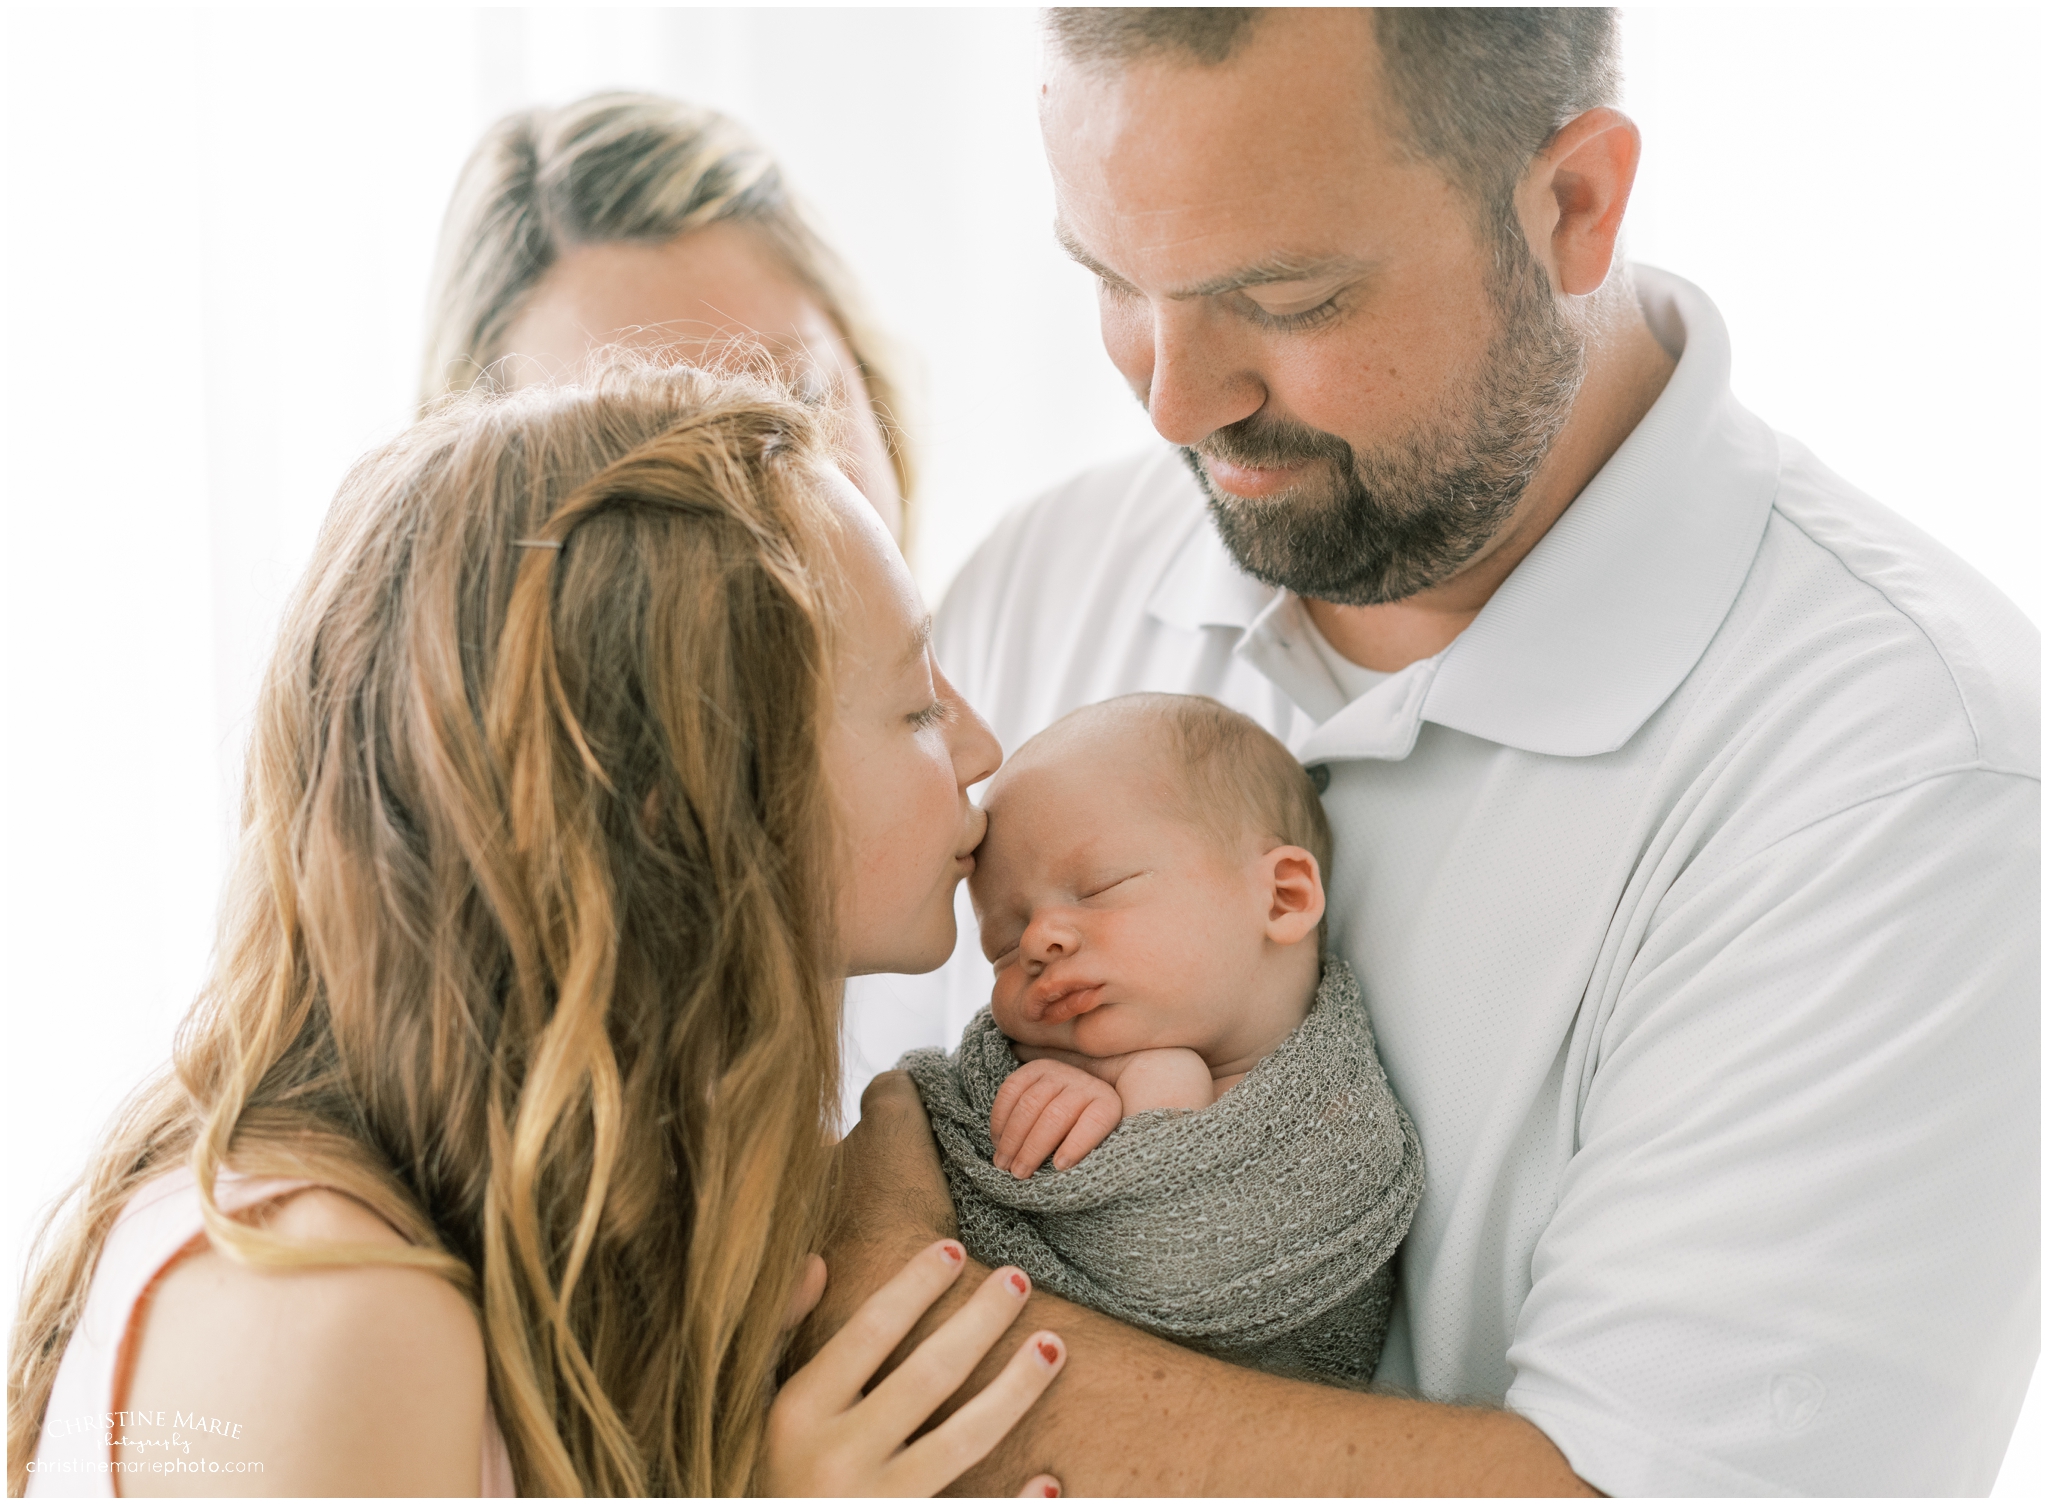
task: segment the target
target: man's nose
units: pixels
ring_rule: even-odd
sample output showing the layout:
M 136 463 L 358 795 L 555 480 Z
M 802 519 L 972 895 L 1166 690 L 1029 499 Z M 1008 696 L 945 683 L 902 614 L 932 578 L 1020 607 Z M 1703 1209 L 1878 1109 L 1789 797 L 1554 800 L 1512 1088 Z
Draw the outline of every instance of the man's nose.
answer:
M 1175 445 L 1195 446 L 1215 432 L 1259 411 L 1267 400 L 1266 384 L 1255 367 L 1217 325 L 1218 316 L 1201 307 L 1170 304 L 1154 309 L 1147 384 L 1142 393 L 1155 431 Z

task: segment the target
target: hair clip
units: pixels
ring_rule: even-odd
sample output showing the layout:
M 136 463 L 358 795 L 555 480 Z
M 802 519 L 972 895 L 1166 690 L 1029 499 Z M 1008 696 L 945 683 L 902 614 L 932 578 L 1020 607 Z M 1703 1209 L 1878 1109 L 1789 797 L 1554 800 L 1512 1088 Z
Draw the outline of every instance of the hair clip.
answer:
M 539 539 L 514 539 L 514 547 L 548 549 L 559 551 L 563 548 L 563 542 Z

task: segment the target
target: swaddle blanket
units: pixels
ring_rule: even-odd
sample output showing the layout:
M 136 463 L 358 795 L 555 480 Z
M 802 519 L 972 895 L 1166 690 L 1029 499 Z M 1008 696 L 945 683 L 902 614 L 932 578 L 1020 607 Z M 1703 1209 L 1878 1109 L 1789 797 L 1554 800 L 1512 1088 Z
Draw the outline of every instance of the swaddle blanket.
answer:
M 1394 1284 L 1388 1261 L 1408 1227 L 1422 1188 L 1421 1148 L 1414 1126 L 1389 1089 L 1353 973 L 1343 961 L 1327 957 L 1315 1000 L 1305 1021 L 1219 1101 L 1198 1112 L 1151 1111 L 1129 1117 L 1078 1164 L 1064 1172 L 1042 1167 L 1026 1181 L 994 1168 L 988 1117 L 1001 1083 L 1019 1064 L 987 1008 L 974 1018 L 951 1057 L 933 1048 L 911 1052 L 901 1062 L 923 1096 L 956 1206 L 962 1243 L 978 1260 L 1020 1266 L 1041 1287 L 1190 1347 L 1270 1371 L 1354 1386 L 1369 1381 L 1384 1339 Z

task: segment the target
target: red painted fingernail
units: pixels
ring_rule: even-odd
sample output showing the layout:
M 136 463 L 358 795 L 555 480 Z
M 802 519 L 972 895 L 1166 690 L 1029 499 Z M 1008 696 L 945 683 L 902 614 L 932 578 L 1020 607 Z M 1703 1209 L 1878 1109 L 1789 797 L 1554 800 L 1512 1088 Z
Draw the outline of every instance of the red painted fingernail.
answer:
M 1048 1498 L 1059 1497 L 1061 1493 L 1060 1487 L 1054 1483 L 1048 1483 L 1041 1486 L 1041 1492 L 1043 1496 Z
M 960 1244 L 950 1241 L 944 1241 L 938 1246 L 941 1257 L 949 1262 L 957 1265 L 963 1263 L 965 1256 L 964 1249 Z
M 1036 1347 L 1043 1362 L 1049 1366 L 1057 1364 L 1060 1358 L 1060 1350 L 1057 1344 L 1050 1339 L 1042 1338 L 1037 1340 Z
M 1027 1296 L 1030 1290 L 1030 1283 L 1027 1277 L 1020 1271 L 1013 1271 L 1007 1278 L 1007 1282 L 1012 1290 L 1020 1297 Z

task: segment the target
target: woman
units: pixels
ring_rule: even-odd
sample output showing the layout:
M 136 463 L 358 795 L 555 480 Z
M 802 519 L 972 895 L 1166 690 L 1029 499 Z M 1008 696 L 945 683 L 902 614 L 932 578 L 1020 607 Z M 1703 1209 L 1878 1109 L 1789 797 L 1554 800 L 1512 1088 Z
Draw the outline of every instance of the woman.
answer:
M 915 1444 L 904 1444 L 1021 1311 L 1028 1281 L 1002 1270 L 867 1398 L 860 1389 L 964 1263 L 951 1240 L 923 1252 L 777 1393 L 785 1333 L 820 1296 L 840 982 L 850 971 L 930 969 L 953 945 L 952 896 L 983 826 L 964 790 L 994 769 L 997 746 L 930 661 L 915 589 L 873 512 L 825 458 L 813 413 L 758 382 L 678 368 L 622 367 L 583 386 L 456 399 L 356 467 L 338 495 L 267 677 L 248 763 L 241 852 L 209 985 L 182 1029 L 174 1069 L 134 1097 L 33 1263 L 10 1354 L 10 1489 L 63 1492 L 127 1493 L 479 1493 L 931 1492 L 986 1453 L 1056 1374 L 1064 1352 L 1054 1334 L 1026 1338 L 998 1383 Z
M 483 379 L 513 386 L 572 373 L 595 346 L 625 344 L 695 361 L 729 343 L 764 346 L 802 387 L 837 395 L 846 430 L 840 437 L 847 471 L 900 541 L 913 472 L 898 418 L 902 396 L 880 339 L 865 320 L 845 267 L 807 222 L 770 155 L 735 122 L 713 111 L 648 94 L 600 93 L 558 109 L 528 109 L 506 117 L 486 134 L 463 169 L 444 221 L 434 277 L 421 394 L 422 409 Z

